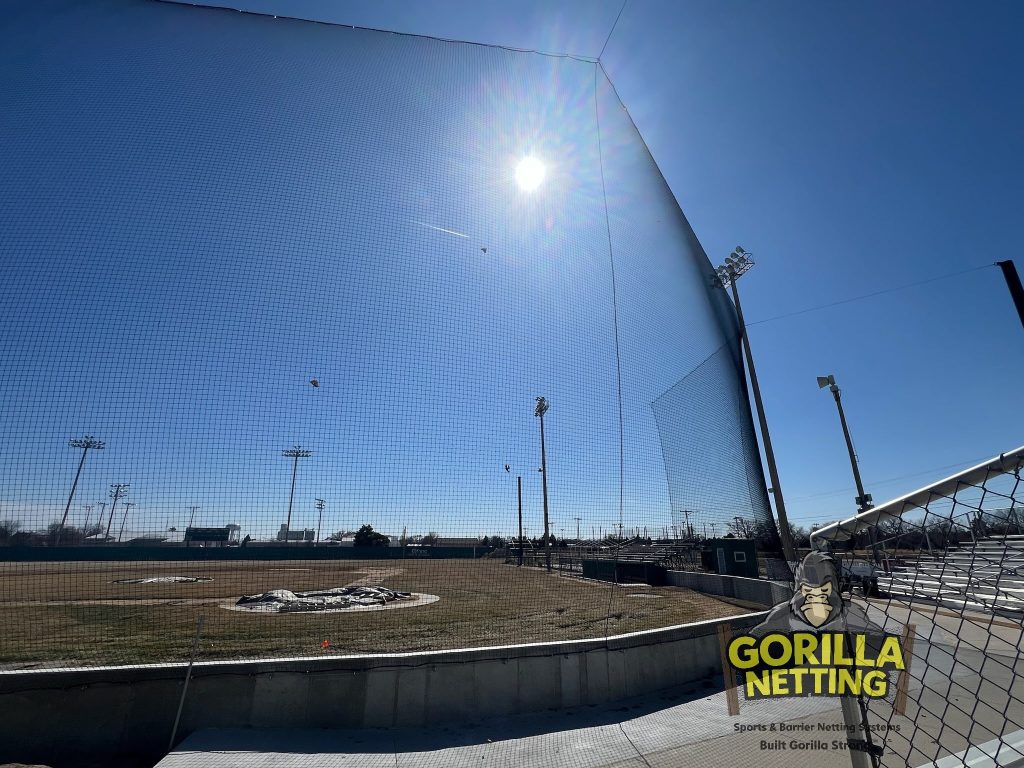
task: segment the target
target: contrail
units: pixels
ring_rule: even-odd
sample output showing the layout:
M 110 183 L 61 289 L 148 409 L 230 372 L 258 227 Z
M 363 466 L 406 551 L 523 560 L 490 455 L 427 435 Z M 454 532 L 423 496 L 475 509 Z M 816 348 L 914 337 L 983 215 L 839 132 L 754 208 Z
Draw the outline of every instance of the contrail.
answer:
M 414 220 L 413 223 L 441 232 L 447 233 L 449 234 L 468 239 L 470 237 L 463 233 L 449 229 L 435 226 Z

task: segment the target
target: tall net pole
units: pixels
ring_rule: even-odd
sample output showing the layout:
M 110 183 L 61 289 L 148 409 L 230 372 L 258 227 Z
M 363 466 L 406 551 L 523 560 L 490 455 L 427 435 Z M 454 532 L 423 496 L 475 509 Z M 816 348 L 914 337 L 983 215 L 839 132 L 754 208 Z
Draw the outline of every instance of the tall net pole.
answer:
M 537 403 L 535 411 L 535 415 L 539 417 L 540 423 L 541 451 L 541 467 L 543 495 L 544 527 L 544 541 L 546 569 L 551 572 L 551 546 L 549 528 L 549 515 L 545 444 L 544 421 L 544 415 L 549 408 L 549 404 L 544 397 L 540 396 L 536 398 Z

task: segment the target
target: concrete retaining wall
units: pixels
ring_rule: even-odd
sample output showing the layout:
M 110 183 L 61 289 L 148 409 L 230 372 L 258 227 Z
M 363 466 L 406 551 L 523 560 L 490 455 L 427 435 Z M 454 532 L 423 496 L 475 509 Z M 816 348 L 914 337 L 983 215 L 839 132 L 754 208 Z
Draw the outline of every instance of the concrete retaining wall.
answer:
M 736 631 L 755 625 L 764 617 L 764 612 L 601 639 L 435 652 L 243 662 L 208 662 L 195 665 L 177 740 L 197 729 L 223 727 L 287 727 L 328 728 L 417 726 L 607 702 L 701 680 L 721 672 L 717 626 L 728 621 Z M 157 756 L 165 753 L 186 670 L 184 663 L 49 671 L 0 672 L 0 761 L 56 762 L 75 755 L 134 754 Z
M 782 602 L 788 602 L 793 596 L 792 587 L 778 583 L 759 579 L 714 574 L 679 571 L 668 571 L 667 576 L 668 585 L 685 587 L 707 594 L 732 598 L 760 604 L 769 607 Z

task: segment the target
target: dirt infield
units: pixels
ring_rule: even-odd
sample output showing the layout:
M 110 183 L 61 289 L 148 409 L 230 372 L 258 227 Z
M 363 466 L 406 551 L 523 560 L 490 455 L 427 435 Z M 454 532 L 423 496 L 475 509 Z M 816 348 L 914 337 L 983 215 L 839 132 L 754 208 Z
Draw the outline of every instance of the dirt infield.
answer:
M 8 668 L 147 663 L 186 659 L 198 615 L 206 616 L 199 658 L 210 660 L 340 653 L 403 652 L 598 637 L 748 612 L 748 610 L 684 588 L 597 583 L 530 568 L 521 569 L 493 560 L 342 561 L 228 562 L 142 562 L 0 563 L 0 612 L 4 629 L 0 634 L 0 666 Z M 436 602 L 399 611 L 255 616 L 221 609 L 244 595 L 279 589 L 301 591 L 357 584 L 371 585 L 439 596 Z M 119 584 L 118 580 L 156 576 L 192 576 L 211 580 L 191 583 Z M 657 595 L 664 599 L 636 599 L 637 594 Z

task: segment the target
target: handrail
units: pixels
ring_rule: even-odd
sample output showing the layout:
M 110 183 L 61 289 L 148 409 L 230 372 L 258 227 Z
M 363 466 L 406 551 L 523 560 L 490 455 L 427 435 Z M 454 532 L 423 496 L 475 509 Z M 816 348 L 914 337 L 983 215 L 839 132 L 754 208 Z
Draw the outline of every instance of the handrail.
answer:
M 839 521 L 815 530 L 810 536 L 812 549 L 819 549 L 825 541 L 846 541 L 862 531 L 878 523 L 881 519 L 898 519 L 909 509 L 925 509 L 930 502 L 938 498 L 948 498 L 962 487 L 983 484 L 988 478 L 1019 469 L 1024 462 L 1024 445 L 942 480 L 868 510 L 845 520 Z

